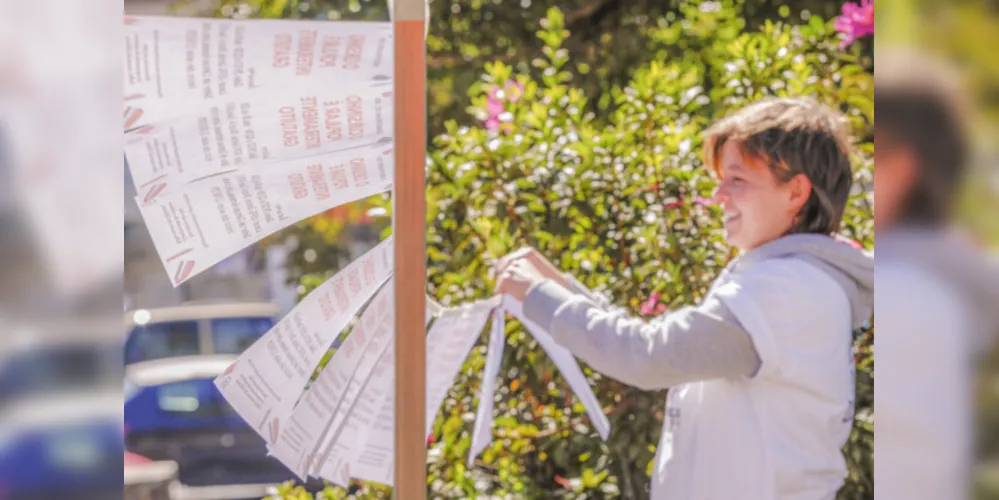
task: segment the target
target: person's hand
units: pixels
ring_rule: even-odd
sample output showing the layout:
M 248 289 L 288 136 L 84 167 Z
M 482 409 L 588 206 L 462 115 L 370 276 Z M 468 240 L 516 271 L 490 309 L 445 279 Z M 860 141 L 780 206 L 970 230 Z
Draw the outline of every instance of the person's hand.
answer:
M 519 262 L 525 262 L 531 265 L 536 272 L 545 278 L 553 280 L 564 286 L 568 287 L 566 276 L 537 250 L 531 247 L 524 247 L 519 250 L 508 254 L 499 260 L 496 266 L 498 275 L 502 275 L 505 270 L 513 264 Z
M 547 279 L 533 264 L 526 260 L 516 260 L 505 267 L 499 274 L 496 286 L 496 293 L 509 295 L 519 301 L 523 301 L 528 293 L 535 285 L 539 284 Z

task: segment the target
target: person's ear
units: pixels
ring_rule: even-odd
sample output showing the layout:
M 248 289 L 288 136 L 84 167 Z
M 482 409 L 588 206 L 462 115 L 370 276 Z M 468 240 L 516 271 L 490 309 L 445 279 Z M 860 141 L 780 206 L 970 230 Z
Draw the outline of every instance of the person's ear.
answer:
M 802 208 L 808 200 L 811 194 L 812 188 L 812 182 L 804 173 L 793 176 L 788 183 L 788 199 L 790 211 L 793 215 L 799 213 Z
M 919 161 L 915 153 L 911 148 L 903 147 L 890 148 L 884 155 L 885 157 L 881 163 L 884 168 L 878 169 L 880 174 L 885 174 L 886 181 L 890 183 L 897 183 L 899 191 L 907 195 L 914 190 L 919 180 L 920 172 L 918 167 Z

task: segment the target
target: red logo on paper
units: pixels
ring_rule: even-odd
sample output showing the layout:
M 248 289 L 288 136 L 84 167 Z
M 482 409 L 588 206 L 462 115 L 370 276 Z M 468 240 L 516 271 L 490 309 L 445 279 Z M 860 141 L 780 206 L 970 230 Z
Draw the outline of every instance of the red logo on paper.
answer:
M 140 119 L 144 112 L 141 108 L 128 107 L 124 111 L 124 129 L 128 130 Z
M 143 199 L 144 204 L 148 204 L 152 201 L 166 189 L 168 183 L 163 183 L 155 184 L 146 194 Z
M 170 262 L 194 250 L 191 248 L 189 248 L 171 256 L 166 259 L 166 262 Z
M 280 435 L 279 432 L 279 418 L 274 418 L 271 423 L 269 427 L 271 443 L 276 443 Z
M 133 17 L 124 17 L 124 24 L 127 25 L 134 25 L 139 23 L 139 20 Z
M 131 132 L 135 134 L 141 135 L 145 135 L 153 131 L 154 127 L 151 125 L 146 125 L 139 128 L 132 130 Z
M 174 274 L 175 283 L 179 284 L 188 278 L 191 274 L 195 265 L 195 260 L 181 260 L 178 264 Z
M 223 375 L 229 376 L 234 370 L 237 364 L 237 362 L 233 362 L 224 372 Z

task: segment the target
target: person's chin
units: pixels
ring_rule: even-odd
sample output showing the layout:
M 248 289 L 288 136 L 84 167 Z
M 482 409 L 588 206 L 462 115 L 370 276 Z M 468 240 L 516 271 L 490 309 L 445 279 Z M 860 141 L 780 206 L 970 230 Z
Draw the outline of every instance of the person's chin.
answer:
M 730 245 L 734 246 L 738 246 L 739 234 L 738 228 L 736 224 L 730 223 L 726 223 L 724 226 L 724 235 L 726 242 Z

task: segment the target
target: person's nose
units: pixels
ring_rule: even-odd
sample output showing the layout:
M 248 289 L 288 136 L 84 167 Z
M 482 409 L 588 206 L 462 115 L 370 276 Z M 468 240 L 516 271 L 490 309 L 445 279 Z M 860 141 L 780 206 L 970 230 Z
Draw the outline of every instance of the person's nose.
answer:
M 716 188 L 713 193 L 710 201 L 723 207 L 728 202 L 730 197 L 728 188 L 725 183 L 720 183 Z

